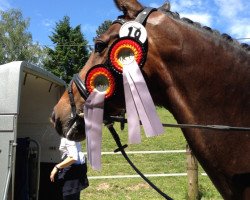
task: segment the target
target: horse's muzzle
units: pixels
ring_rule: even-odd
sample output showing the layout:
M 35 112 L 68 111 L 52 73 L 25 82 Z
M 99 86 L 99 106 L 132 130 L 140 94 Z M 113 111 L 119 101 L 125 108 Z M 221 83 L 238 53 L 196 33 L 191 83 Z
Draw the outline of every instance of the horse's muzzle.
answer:
M 67 139 L 75 141 L 81 141 L 85 139 L 86 138 L 85 133 L 85 125 L 84 118 L 78 116 L 74 119 L 70 119 L 69 123 L 70 125 L 66 127 L 65 131 L 63 131 L 64 133 L 64 135 Z
M 80 141 L 85 139 L 85 125 L 84 118 L 80 116 L 78 116 L 75 118 L 74 119 L 70 118 L 64 121 L 63 121 L 59 118 L 57 118 L 55 113 L 53 110 L 50 120 L 57 132 L 61 137 L 64 137 L 70 140 L 76 141 Z

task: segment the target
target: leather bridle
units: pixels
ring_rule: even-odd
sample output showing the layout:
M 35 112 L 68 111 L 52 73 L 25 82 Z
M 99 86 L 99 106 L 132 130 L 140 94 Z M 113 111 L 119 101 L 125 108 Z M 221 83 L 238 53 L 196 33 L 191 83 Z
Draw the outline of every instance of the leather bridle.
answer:
M 74 118 L 78 115 L 76 109 L 75 101 L 74 100 L 73 87 L 73 83 L 75 83 L 77 89 L 83 99 L 86 100 L 88 96 L 88 92 L 86 88 L 85 84 L 81 79 L 79 75 L 80 74 L 74 74 L 72 79 L 70 83 L 68 88 L 68 92 L 71 108 L 71 114 L 72 118 Z
M 67 133 L 66 137 L 68 137 L 71 131 L 77 123 L 78 120 L 84 120 L 82 115 L 81 117 L 79 114 L 78 112 L 77 114 L 77 110 L 74 98 L 73 89 L 73 84 L 74 82 L 79 93 L 84 100 L 86 100 L 88 96 L 88 93 L 86 87 L 84 83 L 81 79 L 79 75 L 80 74 L 74 74 L 72 79 L 68 87 L 68 93 L 71 109 L 71 120 L 69 121 Z

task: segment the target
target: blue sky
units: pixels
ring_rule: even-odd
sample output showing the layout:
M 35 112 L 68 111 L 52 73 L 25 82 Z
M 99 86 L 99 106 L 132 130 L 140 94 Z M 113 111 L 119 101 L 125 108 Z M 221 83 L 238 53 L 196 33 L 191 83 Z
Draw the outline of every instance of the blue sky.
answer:
M 95 32 L 98 26 L 105 20 L 114 20 L 117 16 L 121 14 L 116 8 L 112 0 L 93 0 L 89 1 L 79 0 L 75 0 L 71 1 L 67 0 L 44 0 L 40 1 L 32 0 L 0 0 L 0 10 L 7 10 L 11 8 L 16 8 L 22 11 L 24 18 L 30 18 L 30 25 L 29 30 L 32 34 L 34 41 L 42 45 L 50 45 L 52 44 L 49 38 L 52 33 L 55 23 L 62 19 L 66 15 L 70 17 L 71 26 L 81 25 L 81 29 L 86 39 L 92 44 L 92 38 L 95 37 Z M 181 17 L 186 17 L 210 27 L 216 29 L 222 33 L 226 33 L 235 38 L 250 38 L 250 0 L 170 0 L 172 10 L 180 13 Z M 140 0 L 141 3 L 146 6 L 157 7 L 163 4 L 166 0 Z M 242 42 L 250 43 L 250 40 L 239 40 Z

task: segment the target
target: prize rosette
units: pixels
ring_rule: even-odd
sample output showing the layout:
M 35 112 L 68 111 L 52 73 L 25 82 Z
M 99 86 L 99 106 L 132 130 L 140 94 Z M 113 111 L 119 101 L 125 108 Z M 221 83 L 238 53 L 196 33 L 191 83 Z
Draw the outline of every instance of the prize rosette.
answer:
M 112 73 L 108 68 L 103 65 L 99 65 L 95 66 L 89 70 L 86 76 L 85 83 L 87 90 L 89 93 L 89 94 L 95 89 L 99 91 L 100 92 L 105 92 L 105 99 L 107 99 L 111 97 L 115 94 L 115 89 L 116 83 L 115 78 Z
M 109 53 L 109 63 L 112 67 L 112 69 L 113 69 L 120 74 L 122 74 L 123 70 L 123 66 L 124 64 L 128 64 L 133 61 L 135 60 L 140 67 L 144 64 L 146 56 L 146 51 L 144 46 L 141 42 L 136 40 L 136 39 L 129 37 L 123 37 L 114 42 L 111 47 Z

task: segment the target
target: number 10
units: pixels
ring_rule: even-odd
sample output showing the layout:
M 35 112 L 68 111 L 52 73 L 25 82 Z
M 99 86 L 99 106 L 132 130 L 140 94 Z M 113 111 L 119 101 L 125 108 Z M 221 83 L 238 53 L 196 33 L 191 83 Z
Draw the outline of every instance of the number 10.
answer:
M 139 39 L 141 36 L 141 30 L 134 27 L 129 27 L 128 29 L 129 31 L 128 36 L 130 37 L 134 37 L 134 38 L 139 40 Z

